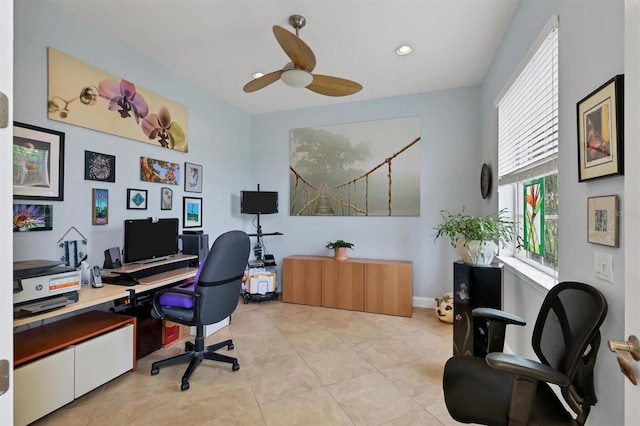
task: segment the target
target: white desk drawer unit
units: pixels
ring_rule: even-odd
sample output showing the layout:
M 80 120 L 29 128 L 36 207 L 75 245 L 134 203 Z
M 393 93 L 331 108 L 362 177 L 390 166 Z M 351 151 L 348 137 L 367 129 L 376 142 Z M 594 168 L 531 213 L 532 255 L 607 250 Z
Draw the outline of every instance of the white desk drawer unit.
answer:
M 129 370 L 135 370 L 135 318 L 105 312 L 94 311 L 22 332 L 14 335 L 14 425 L 19 426 L 26 425 L 50 413 Z
M 74 400 L 74 384 L 73 380 L 74 370 L 74 348 L 71 347 L 41 359 L 25 365 L 14 370 L 14 425 L 18 426 L 28 424 L 65 405 Z

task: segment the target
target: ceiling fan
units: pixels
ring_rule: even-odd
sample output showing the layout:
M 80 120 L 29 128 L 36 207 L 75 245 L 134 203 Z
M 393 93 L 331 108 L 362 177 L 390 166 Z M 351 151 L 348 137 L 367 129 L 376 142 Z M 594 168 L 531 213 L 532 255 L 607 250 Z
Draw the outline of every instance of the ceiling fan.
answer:
M 299 38 L 299 30 L 306 25 L 306 19 L 300 15 L 291 15 L 288 22 L 296 29 L 295 35 L 289 31 L 277 25 L 273 26 L 273 32 L 278 42 L 291 61 L 282 69 L 264 75 L 251 81 L 244 86 L 243 90 L 248 93 L 262 89 L 281 78 L 285 84 L 295 87 L 304 87 L 319 94 L 337 97 L 355 94 L 362 89 L 362 85 L 353 81 L 337 77 L 310 73 L 316 66 L 315 55 L 308 45 Z

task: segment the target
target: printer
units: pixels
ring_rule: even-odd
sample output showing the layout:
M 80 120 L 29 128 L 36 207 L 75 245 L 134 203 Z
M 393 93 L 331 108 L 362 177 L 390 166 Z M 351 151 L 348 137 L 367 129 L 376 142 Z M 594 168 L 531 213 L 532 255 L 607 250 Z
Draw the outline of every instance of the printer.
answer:
M 78 301 L 78 293 L 81 288 L 80 271 L 68 266 L 62 261 L 39 260 L 14 261 L 13 291 L 14 307 L 14 319 L 36 314 L 64 306 Z

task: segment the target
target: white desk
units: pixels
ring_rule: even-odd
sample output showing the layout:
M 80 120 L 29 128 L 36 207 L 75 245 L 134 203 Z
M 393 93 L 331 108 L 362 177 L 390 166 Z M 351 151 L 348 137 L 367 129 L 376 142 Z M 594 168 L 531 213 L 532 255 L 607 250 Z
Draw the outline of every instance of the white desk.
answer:
M 64 307 L 45 312 L 32 316 L 15 319 L 13 323 L 14 328 L 24 325 L 93 307 L 118 299 L 130 296 L 130 289 L 138 293 L 143 293 L 190 278 L 194 277 L 197 271 L 196 267 L 186 267 L 170 271 L 160 273 L 139 279 L 139 284 L 132 286 L 127 286 L 107 284 L 100 288 L 84 286 L 79 292 L 79 300 Z M 144 265 L 129 265 L 113 270 L 126 273 L 135 272 L 150 268 L 198 258 L 194 255 L 177 255 L 169 259 Z

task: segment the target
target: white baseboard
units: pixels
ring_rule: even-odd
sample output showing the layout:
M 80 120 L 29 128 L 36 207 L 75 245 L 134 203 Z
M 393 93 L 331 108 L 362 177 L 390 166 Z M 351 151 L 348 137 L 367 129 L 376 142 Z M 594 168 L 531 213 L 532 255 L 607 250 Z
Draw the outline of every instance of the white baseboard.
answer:
M 428 308 L 435 309 L 436 305 L 435 298 L 421 297 L 413 297 L 413 302 L 412 302 L 414 307 L 423 308 Z

